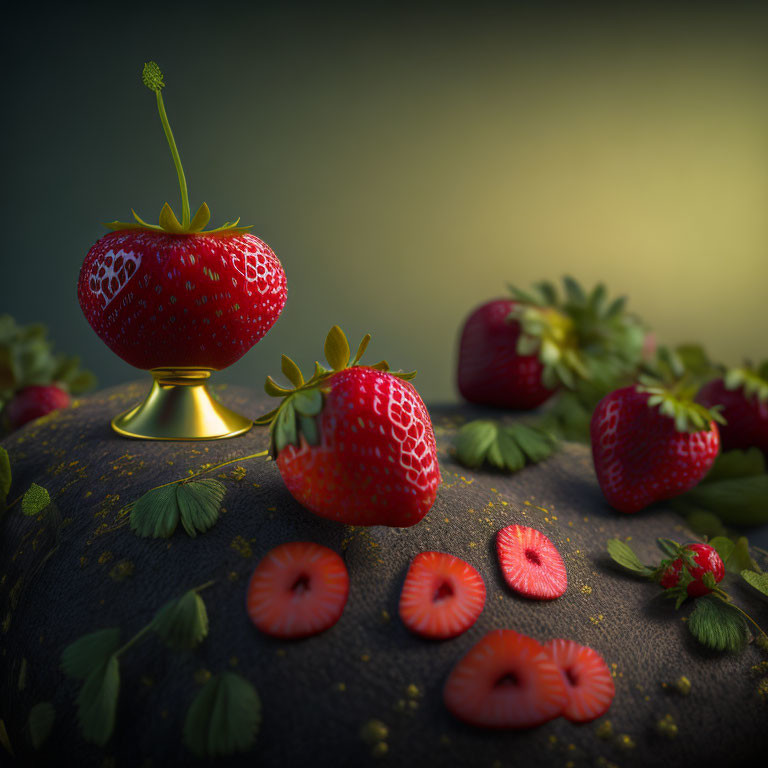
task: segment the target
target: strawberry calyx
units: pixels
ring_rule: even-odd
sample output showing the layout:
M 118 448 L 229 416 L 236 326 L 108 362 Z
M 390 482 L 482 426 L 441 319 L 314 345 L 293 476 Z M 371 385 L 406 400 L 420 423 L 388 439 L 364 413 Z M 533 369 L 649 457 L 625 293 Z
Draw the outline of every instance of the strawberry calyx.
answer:
M 283 374 L 293 386 L 284 388 L 268 376 L 265 382 L 265 391 L 269 396 L 282 398 L 281 404 L 275 409 L 255 420 L 255 426 L 270 426 L 270 453 L 275 457 L 288 445 L 300 446 L 301 435 L 312 446 L 318 445 L 321 438 L 317 418 L 323 409 L 325 396 L 330 391 L 329 380 L 334 374 L 349 368 L 365 367 L 388 373 L 403 380 L 415 378 L 416 372 L 391 371 L 387 360 L 382 360 L 368 367 L 359 364 L 372 336 L 367 333 L 361 341 L 354 357 L 350 360 L 351 351 L 346 336 L 337 324 L 330 329 L 325 341 L 324 353 L 330 369 L 316 361 L 312 377 L 306 381 L 298 365 L 289 356 L 283 355 L 281 367 Z
M 521 330 L 516 351 L 521 355 L 537 355 L 543 366 L 542 383 L 552 390 L 562 385 L 573 390 L 579 380 L 609 382 L 636 368 L 641 359 L 645 330 L 638 320 L 625 312 L 626 298 L 620 297 L 608 303 L 605 285 L 597 284 L 588 294 L 573 277 L 563 277 L 564 295 L 560 295 L 555 285 L 548 281 L 538 282 L 527 292 L 510 285 L 509 288 L 516 303 L 507 320 L 518 322 Z
M 711 429 L 711 422 L 726 424 L 726 420 L 720 412 L 722 406 L 707 407 L 695 401 L 701 384 L 687 371 L 679 355 L 665 347 L 658 349 L 656 365 L 646 367 L 646 372 L 638 377 L 637 391 L 649 394 L 647 405 L 651 408 L 658 408 L 659 413 L 674 420 L 677 431 L 691 433 Z
M 768 359 L 757 368 L 748 363 L 742 367 L 727 370 L 724 376 L 724 384 L 727 390 L 741 389 L 747 398 L 755 397 L 759 403 L 768 402 Z
M 215 229 L 205 230 L 211 218 L 211 213 L 207 203 L 202 203 L 194 217 L 191 217 L 187 185 L 179 154 L 167 116 L 161 92 L 165 85 L 162 72 L 154 60 L 144 64 L 142 79 L 144 85 L 155 93 L 161 121 L 171 152 L 178 177 L 182 201 L 182 218 L 181 223 L 167 201 L 162 207 L 159 217 L 159 224 L 151 224 L 145 221 L 131 208 L 135 222 L 112 221 L 104 225 L 113 231 L 134 230 L 164 232 L 172 234 L 236 235 L 250 230 L 252 226 L 238 226 L 239 218 L 234 221 L 228 221 Z

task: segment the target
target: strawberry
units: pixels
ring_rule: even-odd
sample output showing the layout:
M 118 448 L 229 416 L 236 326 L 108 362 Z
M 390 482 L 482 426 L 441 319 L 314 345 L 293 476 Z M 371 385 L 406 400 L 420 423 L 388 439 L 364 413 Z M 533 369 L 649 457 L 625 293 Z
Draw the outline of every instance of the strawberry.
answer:
M 266 554 L 256 567 L 248 585 L 246 603 L 248 615 L 257 628 L 264 633 L 279 638 L 298 638 L 316 634 L 330 628 L 338 621 L 346 604 L 349 588 L 349 578 L 345 564 L 336 552 L 313 542 L 290 542 L 278 546 Z
M 408 570 L 400 599 L 399 608 L 400 617 L 409 630 L 424 637 L 436 639 L 452 638 L 462 633 L 474 624 L 483 610 L 486 594 L 485 584 L 477 570 L 463 560 L 446 553 L 428 551 L 417 554 L 413 559 Z
M 554 639 L 545 644 L 561 674 L 567 697 L 567 701 L 562 713 L 565 718 L 574 722 L 589 722 L 605 714 L 609 709 L 615 694 L 615 688 L 609 668 L 601 655 L 591 648 L 566 639 Z
M 724 578 L 725 572 L 723 561 L 715 548 L 707 544 L 691 543 L 679 548 L 680 556 L 670 561 L 664 561 L 658 572 L 658 578 L 660 586 L 667 590 L 678 588 L 684 589 L 688 597 L 698 597 L 712 592 L 718 583 Z M 711 577 L 705 575 L 710 573 Z
M 512 299 L 502 298 L 485 303 L 473 311 L 465 322 L 460 339 L 458 365 L 458 385 L 461 395 L 470 402 L 507 408 L 530 409 L 542 404 L 563 386 L 572 390 L 580 379 L 603 383 L 635 370 L 642 357 L 645 334 L 639 322 L 624 313 L 624 298 L 606 305 L 605 287 L 598 284 L 588 296 L 574 279 L 564 278 L 565 297 L 561 299 L 553 283 L 541 282 L 528 293 L 512 287 Z
M 18 391 L 6 405 L 4 411 L 4 417 L 10 430 L 14 430 L 31 421 L 46 415 L 55 410 L 69 407 L 71 401 L 68 392 L 56 385 L 35 385 L 26 387 Z
M 265 387 L 267 393 L 284 399 L 279 407 L 256 421 L 257 426 L 270 424 L 272 453 L 288 490 L 297 501 L 318 515 L 351 525 L 384 525 L 404 527 L 418 523 L 433 505 L 440 479 L 435 440 L 429 414 L 415 389 L 408 380 L 416 373 L 391 372 L 385 360 L 373 366 L 357 365 L 371 337 L 366 334 L 351 365 L 349 343 L 340 328 L 335 325 L 328 334 L 325 344 L 325 354 L 331 370 L 316 363 L 314 376 L 306 383 L 297 365 L 284 355 L 281 368 L 295 388 L 280 387 L 268 376 Z
M 496 630 L 486 635 L 454 666 L 446 682 L 443 695 L 445 705 L 454 716 L 472 725 L 488 728 L 511 729 L 535 727 L 560 715 L 568 699 L 560 673 L 548 651 L 535 640 L 512 630 Z
M 182 219 L 180 223 L 167 202 L 160 213 L 160 225 L 148 224 L 134 212 L 135 222 L 112 222 L 106 226 L 116 230 L 97 241 L 87 254 L 80 272 L 77 295 L 84 315 L 99 337 L 123 360 L 141 369 L 190 367 L 219 370 L 235 362 L 266 334 L 278 317 L 286 301 L 286 276 L 276 255 L 262 240 L 246 232 L 251 227 L 237 227 L 239 220 L 205 232 L 211 214 L 205 202 L 191 218 L 186 182 L 162 101 L 163 75 L 153 61 L 144 67 L 144 84 L 155 92 L 162 121 L 178 173 L 182 197 Z
M 723 450 L 744 449 L 754 446 L 759 448 L 768 455 L 768 360 L 757 369 L 746 367 L 727 371 L 724 377 L 710 381 L 702 388 L 696 400 L 707 407 L 722 406 L 721 412 L 727 423 L 720 428 L 720 433 Z
M 498 532 L 496 540 L 497 553 L 505 580 L 512 589 L 527 597 L 545 600 L 558 598 L 565 593 L 567 586 L 567 573 L 561 556 L 548 537 L 536 529 L 515 524 L 505 527 Z
M 592 416 L 590 428 L 592 450 L 598 482 L 608 503 L 618 511 L 629 513 L 637 512 L 653 502 L 678 496 L 693 487 L 707 474 L 717 455 L 720 443 L 717 423 L 723 419 L 715 410 L 710 410 L 694 402 L 689 392 L 672 390 L 659 386 L 630 386 L 613 391 L 599 402 Z

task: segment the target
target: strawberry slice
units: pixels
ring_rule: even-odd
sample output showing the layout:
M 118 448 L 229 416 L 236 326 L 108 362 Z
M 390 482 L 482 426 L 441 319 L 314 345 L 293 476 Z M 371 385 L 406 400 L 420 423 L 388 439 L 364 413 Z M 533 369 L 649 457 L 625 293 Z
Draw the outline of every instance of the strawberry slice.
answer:
M 567 573 L 561 556 L 548 537 L 536 529 L 515 524 L 506 527 L 498 532 L 496 542 L 498 556 L 505 580 L 510 587 L 526 597 L 545 600 L 558 598 L 565 593 L 567 586 Z
M 560 669 L 568 700 L 563 710 L 563 716 L 574 722 L 589 722 L 603 715 L 609 709 L 615 694 L 615 689 L 609 668 L 601 655 L 591 648 L 566 639 L 556 639 L 548 642 L 545 646 L 551 654 L 555 664 Z
M 349 579 L 345 564 L 339 555 L 332 550 L 312 542 L 291 542 L 280 545 L 268 552 L 255 569 L 248 586 L 246 605 L 249 616 L 258 629 L 271 636 L 283 638 L 299 638 L 319 633 L 333 626 L 341 616 L 347 600 L 349 585 Z
M 444 686 L 444 704 L 454 716 L 472 725 L 489 728 L 510 729 L 535 727 L 560 715 L 567 700 L 562 677 L 549 652 L 535 640 L 512 630 L 496 630 L 485 636 L 454 666 Z
M 408 571 L 400 598 L 399 611 L 403 623 L 415 634 L 434 639 L 445 639 L 457 636 L 473 625 L 483 610 L 486 594 L 484 582 L 475 568 L 457 557 L 442 552 L 426 551 L 414 556 Z

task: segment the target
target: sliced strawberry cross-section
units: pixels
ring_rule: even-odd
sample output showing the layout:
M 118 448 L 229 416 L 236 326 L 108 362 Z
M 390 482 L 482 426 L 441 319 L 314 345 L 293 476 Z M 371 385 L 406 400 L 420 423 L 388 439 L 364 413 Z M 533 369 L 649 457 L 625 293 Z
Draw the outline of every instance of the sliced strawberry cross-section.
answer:
M 558 598 L 565 593 L 567 586 L 567 573 L 561 556 L 548 537 L 536 529 L 515 524 L 506 527 L 498 532 L 496 541 L 498 557 L 505 580 L 512 589 L 527 597 L 546 600 Z
M 591 648 L 566 639 L 556 639 L 548 642 L 544 647 L 550 652 L 555 663 L 560 670 L 568 699 L 563 711 L 563 716 L 574 722 L 588 722 L 601 716 L 609 709 L 615 694 L 615 688 L 609 668 L 601 655 Z
M 248 615 L 259 630 L 271 636 L 283 638 L 299 638 L 319 633 L 333 626 L 340 617 L 346 604 L 349 587 L 349 578 L 345 564 L 337 552 L 312 542 L 291 542 L 280 545 L 268 552 L 256 567 L 249 583 L 246 603 Z
M 417 554 L 413 559 L 408 571 L 400 598 L 399 611 L 403 623 L 414 633 L 428 638 L 445 639 L 457 636 L 473 625 L 483 610 L 486 594 L 484 582 L 475 568 L 455 556 L 440 552 L 428 551 Z
M 496 630 L 485 636 L 454 666 L 444 686 L 444 704 L 454 716 L 472 725 L 489 728 L 506 729 L 528 728 L 540 725 L 560 715 L 567 700 L 562 677 L 549 652 L 534 639 L 511 630 Z

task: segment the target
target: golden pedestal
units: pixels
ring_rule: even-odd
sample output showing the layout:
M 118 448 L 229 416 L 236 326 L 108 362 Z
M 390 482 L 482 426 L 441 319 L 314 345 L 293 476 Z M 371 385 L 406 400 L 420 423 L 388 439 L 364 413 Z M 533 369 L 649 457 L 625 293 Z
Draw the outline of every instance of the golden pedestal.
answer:
M 114 430 L 122 436 L 138 439 L 159 440 L 212 440 L 229 438 L 245 433 L 253 427 L 253 421 L 227 408 L 214 399 L 206 386 L 213 370 L 194 368 L 158 368 L 150 371 L 154 379 L 151 390 L 143 402 L 112 419 L 111 424 Z

